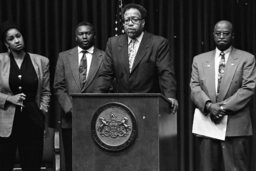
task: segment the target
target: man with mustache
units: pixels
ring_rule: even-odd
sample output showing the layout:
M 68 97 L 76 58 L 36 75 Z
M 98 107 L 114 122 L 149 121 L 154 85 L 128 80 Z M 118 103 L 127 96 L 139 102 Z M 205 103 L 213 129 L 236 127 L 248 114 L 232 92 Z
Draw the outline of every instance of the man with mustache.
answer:
M 199 150 L 198 171 L 249 171 L 249 138 L 252 134 L 252 126 L 249 106 L 249 102 L 253 96 L 256 82 L 255 61 L 255 57 L 250 53 L 237 49 L 232 46 L 234 35 L 233 26 L 231 22 L 223 20 L 216 23 L 213 34 L 216 49 L 199 55 L 195 56 L 193 61 L 190 86 L 191 88 L 191 98 L 195 105 L 204 115 L 209 116 L 212 122 L 219 124 L 225 115 L 228 115 L 227 127 L 226 132 L 226 137 L 224 141 L 205 137 L 196 136 L 197 143 L 196 143 Z
M 106 46 L 106 54 L 97 81 L 96 92 L 109 92 L 109 88 L 110 88 L 114 79 L 116 80 L 115 92 L 120 93 L 161 93 L 171 101 L 173 109 L 171 113 L 175 113 L 178 107 L 178 103 L 175 98 L 176 90 L 176 85 L 173 62 L 173 58 L 170 53 L 168 40 L 162 37 L 154 35 L 148 32 L 144 31 L 145 22 L 147 14 L 146 8 L 138 4 L 131 3 L 124 6 L 122 13 L 124 30 L 126 34 L 115 37 L 109 39 Z
M 55 94 L 63 112 L 61 116 L 62 137 L 63 141 L 65 156 L 65 161 L 66 171 L 72 171 L 72 111 L 72 100 L 70 94 L 75 93 L 92 93 L 94 89 L 95 84 L 95 80 L 97 77 L 99 69 L 102 63 L 102 60 L 104 56 L 104 52 L 95 47 L 94 43 L 96 36 L 94 27 L 91 23 L 87 22 L 81 22 L 76 26 L 75 33 L 75 38 L 77 46 L 69 50 L 59 53 L 55 74 L 54 82 L 54 86 Z

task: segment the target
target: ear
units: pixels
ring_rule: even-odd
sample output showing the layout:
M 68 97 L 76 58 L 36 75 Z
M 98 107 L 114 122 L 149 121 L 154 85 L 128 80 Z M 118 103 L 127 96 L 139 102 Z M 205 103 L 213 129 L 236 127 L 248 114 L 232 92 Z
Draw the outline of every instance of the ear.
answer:
M 4 43 L 7 49 L 9 49 L 9 46 L 6 42 Z
M 233 31 L 232 33 L 232 40 L 236 39 L 235 38 L 235 35 Z
M 142 23 L 143 29 L 145 25 L 145 18 L 144 20 L 143 18 Z

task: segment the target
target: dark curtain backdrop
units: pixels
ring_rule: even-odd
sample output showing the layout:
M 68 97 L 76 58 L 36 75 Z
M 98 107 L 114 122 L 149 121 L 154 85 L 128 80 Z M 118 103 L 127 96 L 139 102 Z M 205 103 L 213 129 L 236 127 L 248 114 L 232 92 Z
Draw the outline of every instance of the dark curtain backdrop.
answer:
M 242 49 L 250 52 L 256 54 L 256 0 L 148 0 L 123 0 L 124 5 L 130 2 L 140 3 L 148 9 L 148 17 L 146 21 L 146 29 L 150 32 L 163 36 L 169 39 L 172 49 L 172 54 L 175 60 L 175 67 L 178 86 L 177 97 L 179 101 L 178 124 L 179 155 L 178 156 L 179 162 L 178 164 L 181 171 L 196 171 L 195 164 L 195 148 L 194 139 L 191 133 L 191 129 L 193 116 L 193 106 L 189 97 L 190 92 L 189 85 L 192 59 L 194 55 L 213 49 L 214 47 L 212 36 L 213 25 L 220 19 L 227 19 L 232 21 L 234 25 L 236 34 L 235 46 Z M 92 22 L 96 27 L 97 37 L 96 46 L 105 50 L 105 45 L 108 37 L 114 35 L 114 24 L 116 13 L 117 0 L 0 0 L 0 22 L 7 20 L 12 20 L 17 22 L 23 29 L 26 46 L 28 51 L 41 54 L 46 56 L 50 59 L 51 79 L 52 82 L 58 52 L 69 49 L 74 46 L 74 27 L 79 21 L 86 20 Z M 255 96 L 252 102 L 254 133 L 252 140 L 251 171 L 256 171 L 256 107 Z M 59 110 L 53 100 L 51 112 L 51 124 L 56 126 L 56 117 Z

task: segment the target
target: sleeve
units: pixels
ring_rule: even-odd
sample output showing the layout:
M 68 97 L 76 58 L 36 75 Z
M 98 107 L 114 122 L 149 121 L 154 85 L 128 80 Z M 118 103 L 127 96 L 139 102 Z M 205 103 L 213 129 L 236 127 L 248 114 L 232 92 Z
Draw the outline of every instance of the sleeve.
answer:
M 158 73 L 159 83 L 159 84 L 162 94 L 168 98 L 175 98 L 176 94 L 176 85 L 175 74 L 174 69 L 173 58 L 170 53 L 170 51 L 169 44 L 167 39 L 164 39 L 160 41 L 160 42 L 157 54 L 156 63 Z
M 56 98 L 64 112 L 65 113 L 73 112 L 72 111 L 72 103 L 71 98 L 68 94 L 68 91 L 66 86 L 65 71 L 64 64 L 62 56 L 59 55 L 56 67 L 54 79 L 54 85 L 53 85 Z
M 42 86 L 41 94 L 40 105 L 40 109 L 47 113 L 49 108 L 50 98 L 51 94 L 50 87 L 50 78 L 49 65 L 49 61 L 46 57 L 45 59 L 46 59 L 43 63 L 42 67 L 44 68 L 42 68 L 43 74 L 42 84 L 41 88 Z
M 191 94 L 191 98 L 192 102 L 200 109 L 201 112 L 207 111 L 205 109 L 205 105 L 207 101 L 211 101 L 207 94 L 205 92 L 202 88 L 202 83 L 200 83 L 200 79 L 199 70 L 197 59 L 198 58 L 194 57 L 192 65 L 191 78 L 190 82 Z
M 8 94 L 3 94 L 5 93 L 0 92 L 0 108 L 3 109 L 4 109 L 6 105 L 5 105 L 7 101 Z
M 101 68 L 99 70 L 99 75 L 97 79 L 96 80 L 95 92 L 98 93 L 104 93 L 109 92 L 110 88 L 112 87 L 112 83 L 115 75 L 113 64 L 112 53 L 112 48 L 113 46 L 110 38 L 107 43 L 106 48 L 105 55 L 103 59 Z

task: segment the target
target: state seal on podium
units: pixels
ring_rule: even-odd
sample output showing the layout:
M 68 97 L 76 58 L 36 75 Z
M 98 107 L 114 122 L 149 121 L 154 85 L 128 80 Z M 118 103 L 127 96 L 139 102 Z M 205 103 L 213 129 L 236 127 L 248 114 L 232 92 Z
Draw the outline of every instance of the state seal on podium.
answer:
M 137 136 L 137 125 L 135 116 L 130 108 L 123 104 L 115 102 L 111 102 L 104 105 L 98 108 L 93 116 L 91 123 L 91 129 L 92 137 L 96 144 L 103 149 L 109 151 L 120 151 L 125 149 L 131 146 L 134 142 Z

